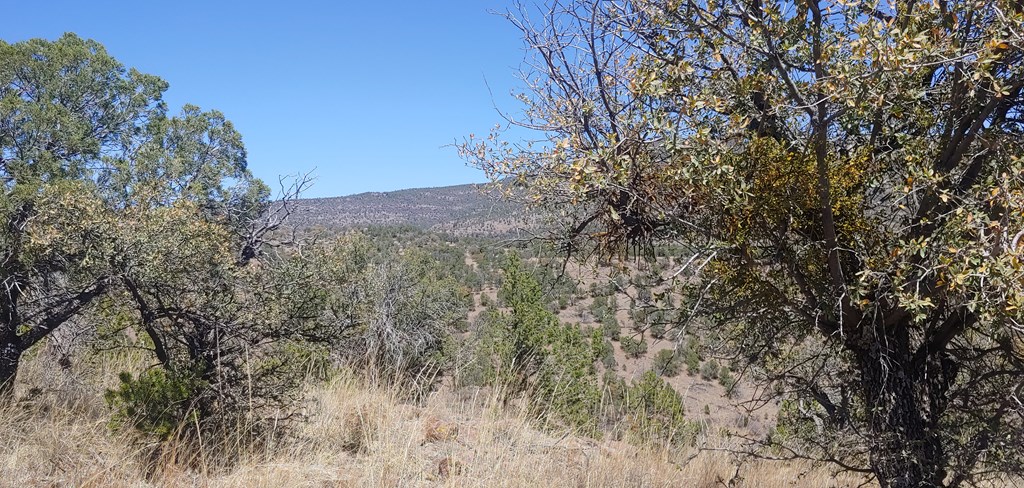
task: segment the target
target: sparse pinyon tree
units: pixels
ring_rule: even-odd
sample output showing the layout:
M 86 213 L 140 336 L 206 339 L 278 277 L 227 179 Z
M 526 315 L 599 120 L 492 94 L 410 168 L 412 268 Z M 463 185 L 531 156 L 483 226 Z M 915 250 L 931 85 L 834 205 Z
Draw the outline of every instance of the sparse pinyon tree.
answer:
M 540 131 L 540 141 L 517 144 L 502 140 L 500 130 L 484 141 L 470 140 L 461 146 L 462 155 L 500 181 L 512 176 L 536 205 L 555 211 L 564 227 L 556 234 L 567 253 L 650 251 L 653 244 L 673 242 L 691 251 L 672 272 L 688 300 L 680 305 L 684 317 L 706 316 L 722 346 L 751 365 L 746 378 L 772 383 L 753 403 L 769 401 L 774 394 L 799 398 L 802 409 L 791 414 L 816 427 L 801 439 L 781 431 L 765 441 L 778 453 L 823 460 L 845 469 L 873 474 L 883 486 L 962 486 L 1024 474 L 1024 276 L 1020 263 L 1024 232 L 1024 166 L 1022 149 L 1024 68 L 1024 5 L 1014 1 L 889 1 L 657 0 L 553 2 L 542 10 L 526 9 L 508 17 L 521 29 L 531 54 L 524 74 L 523 115 L 510 122 Z

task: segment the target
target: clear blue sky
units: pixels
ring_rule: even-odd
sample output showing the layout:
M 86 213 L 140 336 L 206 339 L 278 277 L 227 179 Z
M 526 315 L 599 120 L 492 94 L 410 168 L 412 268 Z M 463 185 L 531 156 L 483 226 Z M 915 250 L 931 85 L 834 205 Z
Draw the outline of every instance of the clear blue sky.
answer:
M 186 103 L 223 111 L 243 135 L 253 172 L 275 186 L 278 175 L 314 170 L 318 180 L 306 196 L 326 196 L 483 181 L 482 173 L 464 164 L 448 144 L 470 133 L 484 133 L 500 120 L 492 104 L 509 111 L 519 108 L 508 92 L 517 85 L 514 74 L 524 53 L 515 27 L 487 10 L 506 10 L 505 0 L 407 1 L 147 1 L 17 0 L 4 4 L 2 39 L 10 43 L 37 37 L 53 39 L 67 31 L 99 41 L 123 64 L 160 76 L 171 84 L 165 97 L 173 113 Z

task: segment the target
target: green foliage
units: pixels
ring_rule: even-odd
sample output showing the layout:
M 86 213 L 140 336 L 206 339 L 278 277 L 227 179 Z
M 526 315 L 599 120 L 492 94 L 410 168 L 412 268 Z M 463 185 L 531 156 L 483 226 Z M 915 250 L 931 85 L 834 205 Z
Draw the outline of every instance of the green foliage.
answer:
M 595 360 L 606 345 L 602 342 L 594 342 L 586 336 L 577 324 L 560 324 L 557 317 L 545 309 L 540 287 L 533 275 L 525 270 L 519 257 L 512 254 L 505 268 L 505 276 L 499 295 L 511 310 L 507 312 L 488 312 L 478 335 L 473 361 L 467 372 L 471 377 L 469 381 L 478 380 L 501 388 L 507 399 L 523 393 L 530 398 L 533 409 L 550 421 L 560 422 L 588 432 L 595 432 L 601 395 L 594 366 Z
M 684 413 L 683 399 L 672 387 L 651 370 L 647 372 L 630 386 L 612 371 L 606 371 L 602 380 L 603 388 L 605 393 L 604 402 L 606 406 L 603 412 L 605 423 L 616 425 L 629 440 L 638 444 L 666 444 L 680 446 L 694 442 L 700 431 L 698 424 L 686 420 Z
M 597 422 L 597 412 L 600 405 L 601 395 L 596 376 L 592 346 L 582 333 L 578 325 L 570 324 L 558 324 L 547 331 L 545 358 L 539 368 L 531 396 L 544 406 L 539 410 L 550 412 L 560 421 L 589 433 L 596 434 Z
M 164 369 L 150 369 L 134 378 L 127 372 L 119 374 L 120 384 L 117 389 L 107 391 L 104 396 L 108 404 L 114 411 L 114 418 L 117 423 L 130 425 L 141 432 L 165 440 L 176 435 L 194 433 L 194 426 L 198 425 L 199 415 L 196 402 L 197 395 L 204 385 L 192 371 L 177 372 Z
M 10 385 L 22 353 L 68 321 L 82 318 L 97 307 L 113 313 L 121 329 L 134 328 L 164 370 L 127 381 L 110 397 L 122 414 L 138 414 L 141 429 L 163 436 L 170 424 L 185 417 L 179 406 L 186 395 L 199 425 L 223 414 L 240 414 L 238 390 L 244 378 L 260 377 L 262 386 L 249 391 L 250 404 L 263 404 L 263 391 L 276 401 L 289 390 L 278 379 L 284 355 L 275 350 L 296 338 L 271 321 L 267 303 L 249 300 L 272 273 L 256 275 L 241 265 L 258 254 L 263 235 L 253 229 L 273 229 L 280 223 L 266 220 L 270 190 L 247 169 L 242 138 L 223 114 L 186 105 L 177 116 L 169 116 L 161 97 L 168 84 L 156 77 L 128 69 L 109 56 L 100 44 L 68 34 L 53 42 L 36 39 L 15 44 L 0 43 L 0 182 L 0 278 L 13 293 L 0 293 L 0 390 Z M 249 352 L 274 364 L 263 377 L 260 366 L 244 358 Z M 98 335 L 111 335 L 100 325 Z
M 659 376 L 670 377 L 677 376 L 681 371 L 683 366 L 683 362 L 673 349 L 665 349 L 660 351 L 654 356 L 653 363 L 653 369 Z
M 728 367 L 721 367 L 719 371 L 718 378 L 719 384 L 723 386 L 726 390 L 727 395 L 731 396 L 735 394 L 734 390 L 737 380 L 733 377 L 731 372 Z
M 619 340 L 621 335 L 621 327 L 614 313 L 608 313 L 600 319 L 601 330 L 604 336 L 613 340 Z
M 589 309 L 591 313 L 597 321 L 602 321 L 606 315 L 614 314 L 614 310 L 610 311 L 607 297 L 595 295 Z
M 590 341 L 595 359 L 603 364 L 605 368 L 613 368 L 617 365 L 614 355 L 614 348 L 611 342 L 604 338 L 599 329 L 592 329 L 590 336 Z
M 0 394 L 11 390 L 20 355 L 79 313 L 112 286 L 110 263 L 118 255 L 111 241 L 117 234 L 117 206 L 108 205 L 112 197 L 103 183 L 103 170 L 122 155 L 133 153 L 152 139 L 147 131 L 151 124 L 165 119 L 165 108 L 159 97 L 168 85 L 158 78 L 125 68 L 109 55 L 100 44 L 67 33 L 53 43 L 39 38 L 13 44 L 0 41 L 0 182 L 0 278 L 6 291 L 0 295 Z
M 677 445 L 693 442 L 699 430 L 697 425 L 685 419 L 682 397 L 669 385 L 654 372 L 648 371 L 626 391 L 627 418 L 630 423 L 630 434 L 642 442 L 666 442 Z
M 697 352 L 688 343 L 683 347 L 682 353 L 686 366 L 687 374 L 692 376 L 698 373 L 700 366 L 700 358 Z
M 647 327 L 648 321 L 652 318 L 649 311 L 644 307 L 635 303 L 630 307 L 629 316 L 633 323 L 633 329 L 639 332 L 641 332 Z
M 818 406 L 797 400 L 788 399 L 781 402 L 776 420 L 776 427 L 772 433 L 778 440 L 787 439 L 803 439 L 820 435 L 819 428 L 815 419 L 819 422 L 823 413 Z
M 506 264 L 504 280 L 497 297 L 512 311 L 498 315 L 499 322 L 497 326 L 502 335 L 494 345 L 494 351 L 497 357 L 497 369 L 506 376 L 499 383 L 504 384 L 511 394 L 520 393 L 527 388 L 529 378 L 535 374 L 543 359 L 544 340 L 547 330 L 553 328 L 557 322 L 553 315 L 543 308 L 540 286 L 532 276 L 522 268 L 522 261 L 514 254 Z
M 707 380 L 712 380 L 718 378 L 720 370 L 718 362 L 712 359 L 703 363 L 703 364 L 700 368 L 700 372 L 702 379 Z
M 642 336 L 635 337 L 631 335 L 620 338 L 620 344 L 625 355 L 629 358 L 635 359 L 643 356 L 647 351 L 647 344 Z
M 666 336 L 666 328 L 665 321 L 663 313 L 655 314 L 651 323 L 648 330 L 652 337 L 656 339 L 664 339 Z
M 578 292 L 577 282 L 569 277 L 555 272 L 554 268 L 541 262 L 535 266 L 530 262 L 523 262 L 524 265 L 537 281 L 540 286 L 544 296 L 552 305 L 552 311 L 556 312 L 567 308 L 569 300 Z
M 317 298 L 307 316 L 315 319 L 310 322 L 331 346 L 337 356 L 376 379 L 401 382 L 416 379 L 415 384 L 429 389 L 434 383 L 425 379 L 434 378 L 452 364 L 452 333 L 465 325 L 468 308 L 465 288 L 455 280 L 458 273 L 452 271 L 452 263 L 438 257 L 430 243 L 421 246 L 399 240 L 397 245 L 384 244 L 361 233 L 351 233 L 336 239 L 326 241 L 304 250 L 303 259 L 308 260 L 307 293 L 315 291 Z

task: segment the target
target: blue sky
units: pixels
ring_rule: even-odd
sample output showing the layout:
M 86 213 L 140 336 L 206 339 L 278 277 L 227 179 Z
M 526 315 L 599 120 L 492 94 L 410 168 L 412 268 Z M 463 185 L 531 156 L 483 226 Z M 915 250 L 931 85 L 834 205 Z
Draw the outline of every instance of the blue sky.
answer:
M 312 2 L 210 1 L 15 1 L 5 4 L 2 40 L 14 42 L 37 37 L 53 39 L 68 31 L 101 42 L 121 63 L 164 78 L 171 84 L 165 97 L 173 113 L 186 103 L 223 111 L 244 137 L 252 171 L 275 186 L 278 176 L 314 170 L 318 181 L 306 196 L 326 196 L 483 181 L 482 173 L 462 163 L 452 147 L 442 147 L 470 133 L 484 133 L 501 120 L 493 105 L 512 111 L 519 108 L 508 92 L 518 84 L 514 74 L 524 53 L 515 27 L 488 10 L 506 10 L 506 2 L 497 0 Z

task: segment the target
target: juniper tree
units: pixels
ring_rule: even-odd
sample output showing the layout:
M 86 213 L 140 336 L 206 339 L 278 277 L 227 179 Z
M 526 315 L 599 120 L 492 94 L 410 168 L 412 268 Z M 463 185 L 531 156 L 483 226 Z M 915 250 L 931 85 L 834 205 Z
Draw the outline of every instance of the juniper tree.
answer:
M 160 96 L 167 84 L 157 78 L 121 67 L 99 44 L 69 34 L 54 42 L 32 40 L 15 44 L 0 43 L 0 243 L 0 389 L 10 391 L 22 354 L 86 307 L 111 286 L 114 279 L 107 264 L 109 236 L 115 231 L 97 181 L 96 168 L 106 166 L 110 159 L 128 154 L 136 146 L 135 139 L 144 136 L 149 121 L 165 117 L 165 108 Z
M 186 105 L 179 115 L 169 116 L 161 95 L 168 85 L 159 78 L 123 67 L 96 42 L 68 34 L 53 42 L 37 39 L 14 44 L 0 43 L 0 311 L 0 388 L 10 392 L 22 354 L 104 295 L 123 294 L 133 298 L 143 331 L 150 335 L 155 353 L 163 364 L 170 364 L 170 342 L 189 342 L 188 336 L 161 337 L 153 327 L 159 320 L 181 323 L 204 303 L 195 296 L 213 300 L 230 280 L 223 278 L 252 259 L 289 210 L 287 203 L 306 182 L 301 179 L 283 203 L 270 207 L 268 187 L 248 171 L 241 137 L 222 113 Z

